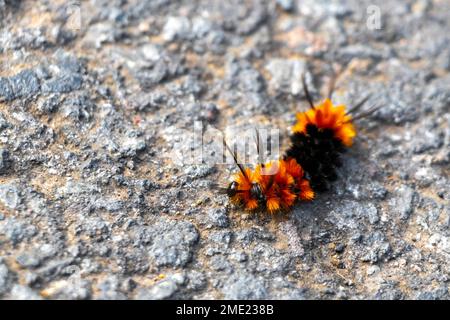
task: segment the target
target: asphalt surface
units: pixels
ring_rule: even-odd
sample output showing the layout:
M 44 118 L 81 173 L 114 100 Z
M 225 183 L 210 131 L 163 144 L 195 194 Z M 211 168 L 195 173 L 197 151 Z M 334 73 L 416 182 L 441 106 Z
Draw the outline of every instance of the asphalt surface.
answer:
M 0 1 L 0 299 L 180 299 L 449 299 L 450 247 L 449 165 L 450 161 L 450 4 L 445 1 L 312 1 L 136 1 L 84 1 L 80 4 L 63 1 Z M 249 213 L 232 206 L 216 186 L 226 186 L 236 167 L 213 162 L 186 164 L 187 156 L 202 146 L 186 141 L 197 122 L 205 128 L 232 129 L 231 139 L 240 140 L 239 130 L 256 125 L 279 130 L 281 152 L 287 147 L 289 131 L 295 120 L 295 112 L 307 107 L 301 87 L 301 73 L 305 73 L 316 102 L 325 95 L 332 69 L 342 69 L 332 100 L 350 106 L 371 93 L 367 106 L 379 105 L 383 107 L 370 117 L 357 122 L 358 136 L 353 147 L 346 153 L 338 182 L 311 203 L 299 203 L 290 214 L 270 215 Z M 203 152 L 209 153 L 213 147 L 205 142 Z

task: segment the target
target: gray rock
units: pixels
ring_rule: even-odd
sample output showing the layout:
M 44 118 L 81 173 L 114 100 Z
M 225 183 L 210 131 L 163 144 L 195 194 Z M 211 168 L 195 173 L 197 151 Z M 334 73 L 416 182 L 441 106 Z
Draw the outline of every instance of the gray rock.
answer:
M 35 268 L 41 265 L 44 260 L 53 256 L 56 254 L 56 249 L 53 245 L 49 244 L 44 244 L 29 251 L 24 252 L 17 256 L 16 259 L 17 263 L 24 268 Z
M 405 185 L 401 185 L 397 190 L 396 194 L 396 198 L 392 199 L 391 204 L 393 211 L 399 215 L 401 219 L 408 219 L 412 213 L 414 209 L 414 200 L 416 196 L 416 192 L 410 187 Z
M 68 280 L 62 280 L 54 282 L 50 284 L 49 288 L 45 289 L 44 292 L 46 292 L 46 296 L 51 299 L 70 300 L 82 300 L 89 299 L 92 294 L 91 282 L 87 280 L 81 279 L 77 277 L 74 277 Z
M 82 41 L 83 46 L 88 48 L 92 48 L 99 49 L 105 44 L 109 43 L 113 43 L 117 40 L 119 40 L 123 37 L 123 33 L 120 29 L 116 27 L 116 24 L 112 21 L 108 21 L 104 22 L 101 22 L 91 25 L 87 31 Z
M 11 244 L 16 245 L 26 239 L 29 239 L 36 235 L 37 232 L 36 227 L 20 221 L 14 218 L 7 218 L 0 222 L 0 235 L 4 235 L 7 240 L 11 242 Z
M 60 73 L 72 73 L 76 74 L 81 72 L 83 67 L 82 61 L 72 54 L 61 50 L 58 50 L 54 55 L 57 65 L 58 68 Z
M 242 230 L 242 231 L 238 232 L 236 237 L 238 241 L 242 243 L 244 245 L 248 245 L 257 241 L 269 241 L 274 240 L 274 236 L 266 230 L 262 229 L 263 228 L 252 227 L 252 228 Z
M 14 99 L 14 93 L 9 80 L 8 78 L 4 78 L 0 77 L 0 97 L 8 101 Z
M 179 274 L 175 274 L 165 279 L 161 280 L 155 285 L 148 289 L 143 289 L 138 293 L 136 298 L 139 300 L 161 300 L 170 298 L 176 293 L 179 288 L 179 286 L 183 284 L 185 280 L 183 276 Z
M 82 77 L 78 74 L 66 74 L 55 78 L 50 79 L 46 81 L 42 84 L 42 92 L 47 93 L 65 93 L 80 89 L 83 81 Z
M 194 17 L 192 20 L 192 31 L 195 36 L 200 39 L 208 35 L 211 31 L 213 27 L 211 21 L 202 17 Z
M 38 256 L 32 253 L 23 253 L 16 258 L 17 263 L 21 266 L 25 268 L 34 268 L 39 266 L 41 262 Z
M 224 285 L 222 291 L 225 299 L 239 300 L 242 299 L 263 299 L 267 297 L 267 292 L 263 281 L 259 278 L 251 274 L 235 274 L 230 277 Z
M 397 287 L 397 283 L 390 281 L 387 282 L 382 284 L 376 293 L 374 297 L 375 299 L 380 300 L 399 300 L 403 298 L 404 296 L 403 292 L 398 288 Z
M 299 9 L 301 13 L 307 16 L 313 16 L 317 17 L 324 16 L 334 16 L 340 18 L 342 18 L 352 13 L 353 10 L 350 8 L 350 4 L 346 4 L 345 2 L 334 2 L 330 3 L 326 1 L 320 1 L 308 0 L 303 2 Z
M 145 141 L 141 138 L 140 137 L 136 137 L 134 133 L 133 132 L 129 132 L 127 137 L 124 138 L 120 147 L 120 151 L 119 152 L 125 157 L 132 157 L 136 155 L 136 154 L 145 150 L 147 146 Z
M 249 10 L 249 14 L 242 20 L 237 23 L 237 30 L 238 34 L 243 35 L 247 35 L 256 31 L 260 26 L 266 18 L 267 16 L 266 8 L 263 6 L 259 6 L 257 5 Z
M 140 93 L 131 97 L 130 98 L 130 102 L 134 107 L 140 111 L 157 109 L 167 101 L 167 96 L 161 92 L 150 92 L 152 93 L 144 94 Z
M 1 131 L 9 127 L 10 127 L 10 125 L 1 112 L 0 115 L 0 131 Z
M 120 291 L 120 285 L 118 277 L 112 276 L 105 279 L 97 286 L 100 292 L 99 296 L 96 298 L 103 300 L 122 300 L 126 299 L 126 296 L 121 292 Z
M 16 75 L 8 78 L 0 78 L 0 97 L 8 101 L 13 100 L 17 98 L 25 98 L 30 97 L 35 94 L 40 90 L 40 84 L 38 79 L 34 71 L 30 70 L 25 70 L 20 72 Z
M 56 111 L 57 111 L 58 108 L 60 104 L 60 99 L 59 95 L 55 94 L 52 94 L 47 98 L 39 102 L 37 107 L 39 111 L 43 114 L 50 114 Z
M 18 285 L 20 284 L 14 284 L 11 290 L 10 296 L 9 298 L 13 300 L 42 300 L 42 297 L 36 292 L 30 288 L 26 286 Z
M 11 160 L 9 151 L 6 149 L 0 148 L 0 175 L 7 174 L 12 164 L 12 160 Z
M 24 284 L 30 287 L 34 287 L 38 285 L 40 280 L 41 280 L 37 274 L 33 272 L 27 272 L 25 275 L 24 280 Z
M 372 204 L 368 204 L 367 208 L 366 209 L 366 214 L 368 215 L 369 221 L 371 224 L 375 224 L 379 221 L 379 217 L 377 208 Z
M 77 271 L 78 267 L 73 268 L 71 265 L 73 261 L 73 258 L 66 258 L 62 259 L 53 259 L 44 266 L 36 270 L 39 276 L 43 277 L 47 279 L 52 279 L 59 275 L 70 275 Z
M 344 61 L 350 61 L 350 60 L 355 58 L 364 59 L 369 59 L 378 60 L 384 58 L 386 59 L 388 57 L 383 56 L 383 53 L 376 50 L 367 46 L 358 44 L 359 45 L 351 45 L 344 48 L 340 51 L 341 57 Z
M 369 275 L 373 275 L 379 272 L 380 271 L 380 267 L 375 265 L 370 266 L 367 270 L 367 274 Z
M 39 64 L 34 70 L 35 73 L 39 80 L 45 80 L 50 78 L 51 76 L 51 75 L 48 69 L 48 66 L 43 64 Z
M 187 37 L 190 33 L 191 27 L 190 20 L 185 17 L 169 17 L 163 29 L 162 34 L 163 38 L 167 41 L 172 41 L 177 38 L 183 38 Z
M 432 150 L 439 149 L 444 143 L 444 132 L 437 130 L 437 128 L 424 128 L 425 132 L 416 139 L 415 139 L 413 148 L 415 153 L 421 154 L 427 151 Z
M 206 254 L 209 256 L 219 253 L 227 253 L 230 246 L 231 241 L 232 237 L 232 233 L 228 231 L 215 231 L 217 232 L 212 232 L 208 237 L 209 246 L 208 246 L 206 250 Z
M 259 92 L 263 90 L 265 85 L 264 80 L 259 72 L 255 70 L 250 68 L 247 68 L 242 70 L 239 74 L 239 89 L 244 92 Z
M 296 95 L 303 94 L 303 87 L 301 78 L 303 74 L 307 73 L 307 68 L 305 60 L 292 60 L 276 59 L 272 59 L 267 63 L 266 69 L 270 72 L 271 76 L 270 85 L 275 91 Z
M 63 105 L 61 108 L 61 112 L 67 117 L 77 121 L 84 121 L 82 120 L 89 121 L 92 117 L 94 112 L 95 106 L 90 99 L 90 98 L 85 95 L 76 95 L 64 101 Z
M 161 57 L 163 48 L 160 46 L 149 43 L 144 45 L 139 49 L 146 60 L 154 62 L 159 60 Z
M 295 6 L 295 2 L 292 0 L 277 0 L 277 2 L 285 11 L 289 11 L 293 10 Z
M 448 289 L 446 286 L 442 286 L 434 290 L 429 291 L 421 292 L 417 294 L 417 299 L 420 300 L 444 300 L 448 299 L 449 295 Z
M 194 270 L 190 272 L 189 272 L 187 276 L 187 284 L 186 286 L 188 290 L 191 290 L 196 291 L 204 289 L 207 284 L 207 279 L 205 275 L 201 272 L 199 272 Z
M 180 221 L 160 220 L 153 226 L 147 229 L 148 234 L 152 242 L 148 253 L 158 267 L 165 266 L 179 267 L 184 266 L 191 260 L 193 246 L 197 243 L 199 236 L 197 231 L 193 224 L 185 221 Z
M 166 63 L 163 61 L 157 61 L 151 70 L 141 70 L 136 73 L 136 77 L 143 88 L 150 88 L 160 83 L 164 80 L 169 76 L 169 72 Z
M 340 243 L 338 244 L 337 244 L 335 248 L 335 252 L 339 253 L 343 253 L 345 248 L 345 245 L 341 243 Z
M 8 267 L 4 263 L 2 258 L 0 258 L 0 297 L 5 293 L 8 291 L 9 273 Z
M 224 208 L 213 208 L 208 211 L 208 217 L 211 224 L 216 227 L 224 228 L 229 226 L 229 220 L 227 214 L 227 210 Z
M 220 271 L 225 273 L 230 274 L 233 272 L 233 267 L 232 265 L 225 256 L 221 255 L 214 255 L 208 260 L 208 264 L 211 269 L 215 271 Z
M 127 275 L 140 274 L 146 272 L 149 268 L 149 260 L 148 253 L 143 250 L 131 250 L 129 252 L 119 255 L 119 259 L 118 263 L 120 267 L 123 274 Z
M 386 261 L 393 258 L 393 250 L 391 244 L 387 240 L 384 235 L 378 232 L 369 235 L 365 241 L 368 245 L 366 253 L 361 258 L 362 261 L 367 262 L 374 264 L 382 260 Z

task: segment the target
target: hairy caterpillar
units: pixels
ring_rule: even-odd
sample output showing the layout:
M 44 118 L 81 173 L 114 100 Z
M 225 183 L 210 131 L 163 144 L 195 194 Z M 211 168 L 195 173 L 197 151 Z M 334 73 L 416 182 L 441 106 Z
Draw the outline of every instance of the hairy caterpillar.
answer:
M 330 182 L 337 179 L 336 169 L 342 165 L 340 154 L 352 145 L 356 132 L 353 122 L 369 115 L 376 111 L 379 107 L 372 108 L 366 112 L 355 115 L 368 99 L 369 95 L 348 111 L 344 105 L 334 105 L 331 101 L 335 78 L 331 82 L 328 96 L 322 103 L 315 105 L 307 87 L 304 76 L 302 76 L 303 88 L 310 108 L 306 111 L 297 113 L 297 122 L 293 127 L 290 139 L 291 144 L 283 158 L 272 162 L 258 164 L 254 170 L 242 166 L 238 161 L 236 154 L 224 143 L 234 159 L 239 171 L 225 190 L 232 202 L 242 206 L 248 210 L 266 210 L 270 213 L 289 210 L 298 201 L 310 201 L 314 199 L 316 192 L 327 190 Z M 257 147 L 259 155 L 259 135 L 257 131 Z

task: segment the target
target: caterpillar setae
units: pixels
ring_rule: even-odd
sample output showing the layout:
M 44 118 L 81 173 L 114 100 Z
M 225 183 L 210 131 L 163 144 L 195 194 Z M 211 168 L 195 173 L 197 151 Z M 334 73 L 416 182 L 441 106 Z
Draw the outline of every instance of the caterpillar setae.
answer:
M 356 132 L 354 121 L 365 117 L 376 111 L 380 107 L 373 107 L 366 112 L 355 115 L 370 97 L 368 95 L 348 111 L 344 105 L 333 105 L 331 98 L 335 81 L 335 76 L 332 80 L 328 96 L 322 103 L 315 105 L 308 89 L 304 76 L 302 76 L 304 92 L 310 108 L 304 112 L 298 112 L 296 116 L 297 122 L 293 127 L 290 139 L 290 146 L 282 159 L 265 163 L 260 163 L 252 170 L 243 166 L 239 163 L 235 152 L 224 142 L 226 147 L 233 157 L 235 163 L 239 169 L 238 173 L 234 175 L 232 181 L 225 190 L 232 203 L 242 206 L 247 210 L 263 210 L 273 213 L 281 211 L 287 211 L 298 201 L 310 201 L 314 199 L 316 192 L 327 190 L 330 182 L 337 179 L 336 169 L 342 165 L 340 156 L 346 149 L 352 145 Z M 259 154 L 259 134 L 256 130 L 258 156 Z

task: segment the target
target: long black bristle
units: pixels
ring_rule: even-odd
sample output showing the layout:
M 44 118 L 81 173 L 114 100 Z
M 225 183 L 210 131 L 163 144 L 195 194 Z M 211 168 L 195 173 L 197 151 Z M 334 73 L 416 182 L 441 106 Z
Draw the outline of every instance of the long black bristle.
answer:
M 257 151 L 258 159 L 259 164 L 264 168 L 265 166 L 263 156 L 261 153 L 260 146 L 261 142 L 260 141 L 260 137 L 258 128 L 255 127 L 255 139 Z
M 331 77 L 327 93 L 327 97 L 331 100 L 332 95 L 335 89 L 336 84 L 337 80 L 341 73 L 341 70 L 338 71 L 336 72 L 337 71 L 333 72 L 333 73 L 332 77 Z
M 245 178 L 248 179 L 248 177 L 242 165 L 239 163 L 236 155 L 235 152 L 233 152 L 226 142 L 225 138 L 223 136 L 223 143 L 226 147 L 229 152 L 232 156 L 234 160 L 235 163 Z
M 346 113 L 348 115 L 354 113 L 360 109 L 369 99 L 371 96 L 372 95 L 368 94 L 359 102 Z
M 303 73 L 301 78 L 305 96 L 307 100 L 310 105 L 310 106 L 313 110 L 315 107 L 313 101 L 313 100 L 308 89 L 307 82 L 306 84 L 305 74 Z
M 383 106 L 375 106 L 368 110 L 368 111 L 361 114 L 356 115 L 352 120 L 353 121 L 354 121 L 365 118 L 369 116 L 381 108 Z

